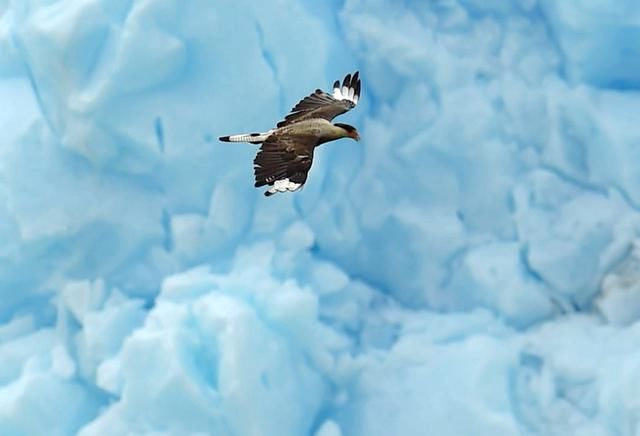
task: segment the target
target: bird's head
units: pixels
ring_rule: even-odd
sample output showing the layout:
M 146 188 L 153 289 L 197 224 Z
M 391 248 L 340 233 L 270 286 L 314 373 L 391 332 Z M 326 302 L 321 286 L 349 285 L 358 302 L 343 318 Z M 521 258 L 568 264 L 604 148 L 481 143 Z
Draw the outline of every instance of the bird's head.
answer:
M 341 128 L 345 131 L 345 137 L 348 137 L 354 139 L 355 141 L 359 141 L 360 137 L 358 132 L 356 128 L 350 125 L 341 123 L 336 123 L 335 125 Z

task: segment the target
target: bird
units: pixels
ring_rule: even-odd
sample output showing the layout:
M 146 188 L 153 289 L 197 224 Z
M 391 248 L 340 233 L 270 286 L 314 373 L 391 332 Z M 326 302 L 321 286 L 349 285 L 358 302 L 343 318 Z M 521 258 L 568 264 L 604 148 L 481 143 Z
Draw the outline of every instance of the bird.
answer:
M 294 192 L 300 190 L 305 183 L 312 165 L 315 148 L 322 144 L 342 138 L 349 138 L 359 142 L 361 136 L 355 127 L 342 123 L 331 123 L 334 118 L 356 107 L 360 98 L 361 86 L 359 71 L 352 74 L 347 74 L 342 81 L 336 80 L 331 94 L 319 89 L 302 99 L 294 106 L 289 114 L 272 129 L 265 132 L 233 135 L 218 137 L 221 142 L 244 142 L 261 145 L 253 163 L 256 188 L 265 186 L 269 187 L 263 194 L 268 197 L 277 193 Z

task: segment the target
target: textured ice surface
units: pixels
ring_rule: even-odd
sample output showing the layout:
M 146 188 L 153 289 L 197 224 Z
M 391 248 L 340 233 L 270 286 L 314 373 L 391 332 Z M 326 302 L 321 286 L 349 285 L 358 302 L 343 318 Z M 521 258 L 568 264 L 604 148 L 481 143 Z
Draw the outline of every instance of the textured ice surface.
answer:
M 0 0 L 0 329 L 0 435 L 213 435 L 217 436 L 636 435 L 640 426 L 640 255 L 638 251 L 640 192 L 640 6 L 636 1 L 468 0 L 426 1 L 358 0 L 335 1 L 87 0 Z M 299 98 L 357 69 L 361 71 L 364 91 L 358 108 L 342 118 L 358 127 L 363 140 L 334 142 L 319 149 L 307 184 L 302 192 L 266 199 L 252 185 L 253 145 L 217 143 L 217 136 L 271 128 Z

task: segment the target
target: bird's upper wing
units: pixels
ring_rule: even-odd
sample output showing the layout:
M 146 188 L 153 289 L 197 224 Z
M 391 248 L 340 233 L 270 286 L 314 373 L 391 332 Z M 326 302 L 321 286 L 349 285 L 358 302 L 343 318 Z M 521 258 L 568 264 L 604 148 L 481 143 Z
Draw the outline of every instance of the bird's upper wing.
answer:
M 314 118 L 321 118 L 330 121 L 337 116 L 348 111 L 357 105 L 360 95 L 361 84 L 358 71 L 354 75 L 348 74 L 344 79 L 341 86 L 339 80 L 334 83 L 333 95 L 329 94 L 319 89 L 299 102 L 285 118 L 285 119 L 277 124 L 277 127 L 283 127 L 301 121 Z
M 278 191 L 294 191 L 300 188 L 306 181 L 308 172 L 311 168 L 314 148 L 317 144 L 317 138 L 309 135 L 294 135 L 290 133 L 275 133 L 269 136 L 264 142 L 254 161 L 255 186 L 258 187 L 266 185 L 275 186 L 264 194 L 270 195 Z

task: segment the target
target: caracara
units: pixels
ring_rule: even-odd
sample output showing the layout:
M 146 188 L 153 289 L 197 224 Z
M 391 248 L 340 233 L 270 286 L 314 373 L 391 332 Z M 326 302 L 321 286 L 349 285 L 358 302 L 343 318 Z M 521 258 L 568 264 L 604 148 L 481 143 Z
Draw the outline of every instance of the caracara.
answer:
M 299 190 L 304 184 L 312 164 L 314 149 L 321 144 L 342 138 L 351 138 L 358 141 L 360 136 L 354 127 L 346 124 L 331 122 L 335 117 L 348 111 L 357 105 L 360 95 L 361 85 L 358 71 L 353 76 L 349 74 L 345 77 L 341 86 L 339 80 L 334 83 L 332 95 L 319 89 L 299 102 L 285 118 L 275 128 L 263 133 L 240 134 L 220 137 L 219 141 L 230 142 L 247 142 L 262 145 L 254 161 L 255 187 L 268 185 L 269 189 L 263 194 L 270 196 L 279 192 L 291 192 Z

